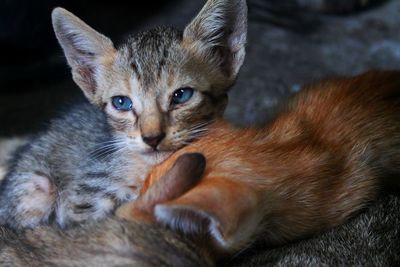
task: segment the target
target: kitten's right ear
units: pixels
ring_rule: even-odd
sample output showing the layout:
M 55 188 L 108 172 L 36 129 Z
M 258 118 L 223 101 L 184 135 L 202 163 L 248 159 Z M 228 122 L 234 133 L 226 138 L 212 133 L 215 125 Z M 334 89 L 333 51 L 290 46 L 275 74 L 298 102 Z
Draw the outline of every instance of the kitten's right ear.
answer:
M 68 11 L 62 8 L 55 8 L 52 13 L 52 20 L 54 31 L 59 42 L 64 51 L 68 63 L 72 69 L 73 79 L 83 91 L 90 101 L 95 102 L 95 95 L 98 89 L 96 78 L 101 60 L 108 56 L 113 56 L 115 49 L 111 40 L 105 36 L 97 32 L 77 17 Z
M 196 53 L 209 60 L 211 59 L 218 64 L 221 69 L 227 76 L 231 82 L 235 79 L 243 63 L 245 55 L 245 48 L 247 37 L 247 7 L 246 0 L 208 0 L 204 7 L 189 25 L 185 28 L 183 36 L 183 41 L 191 47 Z

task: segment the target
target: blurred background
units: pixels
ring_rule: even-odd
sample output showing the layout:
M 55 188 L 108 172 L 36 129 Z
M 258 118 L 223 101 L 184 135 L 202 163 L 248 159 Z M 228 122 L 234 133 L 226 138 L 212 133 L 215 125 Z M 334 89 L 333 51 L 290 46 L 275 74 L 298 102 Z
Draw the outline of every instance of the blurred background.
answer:
M 298 91 L 303 83 L 309 83 L 326 76 L 351 75 L 370 69 L 400 69 L 400 0 L 249 0 L 249 34 L 247 58 L 237 83 L 230 95 L 230 103 L 226 114 L 227 118 L 239 125 L 259 123 L 274 116 L 276 105 L 293 93 Z M 64 58 L 52 31 L 50 16 L 51 10 L 58 5 L 67 8 L 97 30 L 110 37 L 117 44 L 130 34 L 158 25 L 171 25 L 182 29 L 200 9 L 205 1 L 201 0 L 150 0 L 146 1 L 42 0 L 38 1 L 22 0 L 0 0 L 0 137 L 29 134 L 35 132 L 64 104 L 82 96 L 79 89 L 73 82 Z

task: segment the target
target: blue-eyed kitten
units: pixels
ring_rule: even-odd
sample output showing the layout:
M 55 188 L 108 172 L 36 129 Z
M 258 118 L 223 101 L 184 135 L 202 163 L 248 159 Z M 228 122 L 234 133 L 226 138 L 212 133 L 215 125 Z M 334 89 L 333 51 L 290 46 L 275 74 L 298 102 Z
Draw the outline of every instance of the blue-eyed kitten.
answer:
M 0 203 L 0 223 L 15 228 L 33 227 L 52 218 L 62 227 L 78 222 L 100 219 L 111 212 L 122 202 L 135 199 L 149 168 L 165 159 L 171 153 L 195 139 L 210 121 L 222 114 L 227 102 L 227 92 L 234 82 L 244 59 L 247 27 L 247 9 L 245 0 L 209 0 L 194 20 L 181 32 L 172 28 L 161 27 L 132 36 L 127 42 L 118 48 L 107 38 L 64 9 L 56 8 L 52 14 L 53 27 L 71 68 L 74 80 L 82 90 L 89 101 L 75 105 L 62 115 L 51 122 L 47 130 L 37 135 L 20 151 L 1 186 Z

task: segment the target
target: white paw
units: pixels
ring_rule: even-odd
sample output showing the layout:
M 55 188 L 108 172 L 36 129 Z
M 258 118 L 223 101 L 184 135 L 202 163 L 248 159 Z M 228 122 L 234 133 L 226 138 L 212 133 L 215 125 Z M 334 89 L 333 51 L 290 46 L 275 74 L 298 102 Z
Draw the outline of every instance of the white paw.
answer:
M 39 223 L 47 220 L 52 210 L 53 205 L 55 201 L 55 192 L 54 187 L 49 178 L 43 175 L 38 174 L 34 173 L 26 174 L 24 176 L 25 183 L 20 184 L 19 192 L 21 193 L 18 201 L 17 210 L 17 214 L 19 214 L 22 226 L 25 227 L 33 227 L 39 224 Z

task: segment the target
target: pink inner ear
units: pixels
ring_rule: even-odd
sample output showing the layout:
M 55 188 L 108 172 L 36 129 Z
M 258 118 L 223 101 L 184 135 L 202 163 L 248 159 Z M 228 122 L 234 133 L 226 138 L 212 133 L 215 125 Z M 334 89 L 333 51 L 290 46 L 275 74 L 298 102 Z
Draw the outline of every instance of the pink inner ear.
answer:
M 78 79 L 83 83 L 85 87 L 83 88 L 89 93 L 93 95 L 94 93 L 95 95 L 96 87 L 96 82 L 94 76 L 93 70 L 91 68 L 84 66 L 86 67 L 82 67 L 82 66 L 77 68 L 77 74 L 79 75 Z

